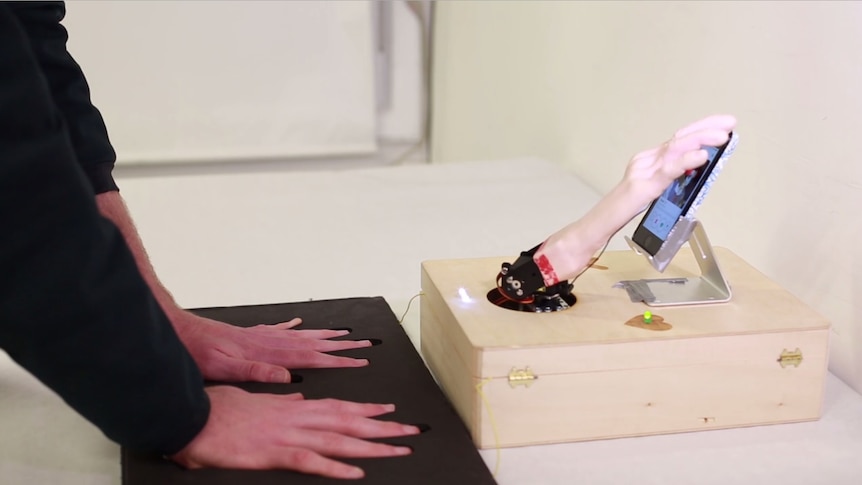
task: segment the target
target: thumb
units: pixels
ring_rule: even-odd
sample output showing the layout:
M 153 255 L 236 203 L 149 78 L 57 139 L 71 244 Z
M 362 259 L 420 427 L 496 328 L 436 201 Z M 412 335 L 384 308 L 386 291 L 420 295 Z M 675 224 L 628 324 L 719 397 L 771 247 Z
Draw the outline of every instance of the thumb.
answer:
M 276 383 L 288 383 L 300 380 L 298 376 L 292 376 L 288 370 L 282 367 L 262 362 L 246 360 L 229 356 L 225 356 L 221 366 L 220 378 L 229 381 Z

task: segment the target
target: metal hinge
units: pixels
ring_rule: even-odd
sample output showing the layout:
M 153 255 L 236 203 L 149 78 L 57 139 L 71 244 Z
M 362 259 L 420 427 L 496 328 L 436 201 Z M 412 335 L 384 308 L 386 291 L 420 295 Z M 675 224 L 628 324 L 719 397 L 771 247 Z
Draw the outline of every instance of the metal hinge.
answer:
M 797 347 L 793 352 L 784 349 L 777 361 L 778 361 L 782 368 L 784 368 L 790 365 L 797 367 L 802 363 L 803 357 L 801 350 Z
M 528 387 L 538 378 L 529 367 L 522 368 L 524 369 L 513 368 L 508 375 L 508 380 L 510 387 L 514 388 L 520 385 Z

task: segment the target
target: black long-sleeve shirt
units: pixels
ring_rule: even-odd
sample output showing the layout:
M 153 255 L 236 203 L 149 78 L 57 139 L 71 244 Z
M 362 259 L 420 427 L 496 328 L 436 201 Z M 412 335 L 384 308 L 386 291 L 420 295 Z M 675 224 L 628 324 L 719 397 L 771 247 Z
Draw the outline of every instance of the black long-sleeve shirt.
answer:
M 64 13 L 63 3 L 0 4 L 0 348 L 59 395 L 77 411 L 100 428 L 110 439 L 133 449 L 173 453 L 185 446 L 200 430 L 208 419 L 209 405 L 200 372 L 172 328 L 136 267 L 135 260 L 116 227 L 98 214 L 93 194 L 116 188 L 110 173 L 115 159 L 101 117 L 90 102 L 86 81 L 65 47 L 66 33 L 60 23 Z
M 52 98 L 59 113 L 64 119 L 77 162 L 81 167 L 97 194 L 118 189 L 112 175 L 116 154 L 109 140 L 106 127 L 100 112 L 91 104 L 89 87 L 81 68 L 66 49 L 68 34 L 61 21 L 65 16 L 65 6 L 63 2 L 8 2 L 7 4 L 17 19 L 29 41 L 31 49 L 41 70 L 45 75 Z

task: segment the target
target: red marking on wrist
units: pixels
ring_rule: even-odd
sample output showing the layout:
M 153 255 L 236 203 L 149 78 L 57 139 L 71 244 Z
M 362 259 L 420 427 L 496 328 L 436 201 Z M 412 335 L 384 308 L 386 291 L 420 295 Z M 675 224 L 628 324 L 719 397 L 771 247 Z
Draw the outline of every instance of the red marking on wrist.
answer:
M 535 256 L 534 260 L 543 277 L 544 283 L 548 286 L 558 283 L 559 280 L 555 271 L 545 254 Z

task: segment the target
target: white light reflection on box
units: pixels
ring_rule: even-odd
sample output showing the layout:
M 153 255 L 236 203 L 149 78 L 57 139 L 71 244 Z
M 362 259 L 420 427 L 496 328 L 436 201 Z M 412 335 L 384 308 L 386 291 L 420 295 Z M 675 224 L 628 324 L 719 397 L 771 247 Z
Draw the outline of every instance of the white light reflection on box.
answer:
M 473 300 L 468 294 L 465 288 L 461 287 L 460 287 L 458 291 L 458 296 L 459 294 L 460 300 L 464 303 L 471 303 Z

